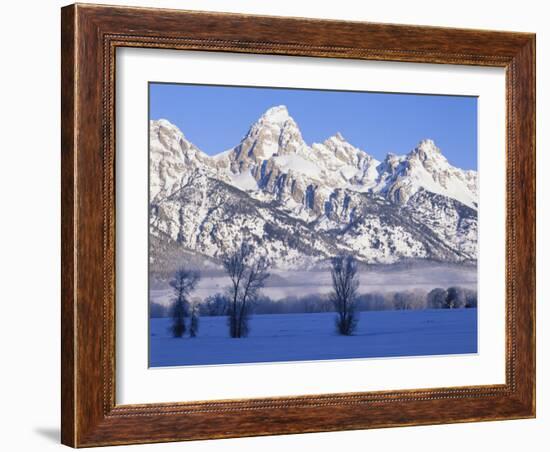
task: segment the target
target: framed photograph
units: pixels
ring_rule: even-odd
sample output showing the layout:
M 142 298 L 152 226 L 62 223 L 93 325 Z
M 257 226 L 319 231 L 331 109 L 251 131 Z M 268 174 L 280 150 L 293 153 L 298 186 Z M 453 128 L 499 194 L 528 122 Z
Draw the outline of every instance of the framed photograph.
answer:
M 77 447 L 524 418 L 535 417 L 535 38 L 533 34 L 76 4 L 62 9 L 62 443 Z

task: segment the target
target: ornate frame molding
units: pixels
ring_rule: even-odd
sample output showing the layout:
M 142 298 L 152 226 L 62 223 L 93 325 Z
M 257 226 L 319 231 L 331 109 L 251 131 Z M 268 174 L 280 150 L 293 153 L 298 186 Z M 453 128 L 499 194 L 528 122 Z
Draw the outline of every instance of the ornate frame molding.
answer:
M 535 36 L 530 34 L 256 16 L 84 5 L 77 4 L 62 8 L 62 442 L 73 447 L 352 429 L 533 417 L 535 413 Z M 507 142 L 506 297 L 506 384 L 500 385 L 233 400 L 121 406 L 115 404 L 115 164 L 115 68 L 117 47 L 140 47 L 251 53 L 506 67 Z

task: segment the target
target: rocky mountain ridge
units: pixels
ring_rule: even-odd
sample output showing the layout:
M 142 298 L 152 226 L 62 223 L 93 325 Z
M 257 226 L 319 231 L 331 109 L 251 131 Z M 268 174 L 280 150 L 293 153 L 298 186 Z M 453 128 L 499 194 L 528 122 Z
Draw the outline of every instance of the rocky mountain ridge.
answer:
M 150 121 L 150 233 L 160 245 L 151 247 L 151 262 L 161 259 L 157 250 L 171 248 L 189 251 L 217 260 L 243 239 L 252 242 L 259 252 L 266 254 L 278 268 L 296 268 L 312 265 L 338 253 L 352 253 L 364 263 L 394 263 L 404 259 L 430 259 L 453 262 L 475 261 L 477 257 L 477 173 L 453 167 L 432 140 L 422 140 L 415 149 L 402 156 L 390 154 L 381 162 L 351 144 L 339 133 L 310 146 L 304 140 L 298 126 L 284 105 L 266 111 L 236 146 L 215 156 L 210 156 L 191 143 L 178 128 L 166 120 Z

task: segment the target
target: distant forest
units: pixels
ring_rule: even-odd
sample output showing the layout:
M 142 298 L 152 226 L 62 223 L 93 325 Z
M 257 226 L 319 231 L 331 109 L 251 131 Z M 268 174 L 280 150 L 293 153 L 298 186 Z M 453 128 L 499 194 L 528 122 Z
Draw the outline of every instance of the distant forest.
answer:
M 420 289 L 403 291 L 366 293 L 358 295 L 356 301 L 356 311 L 411 310 L 473 308 L 477 307 L 477 291 L 460 287 L 454 286 L 446 289 L 442 288 L 436 288 L 428 292 Z M 253 314 L 281 314 L 306 313 L 335 312 L 334 304 L 330 301 L 330 294 L 314 294 L 300 297 L 288 297 L 276 300 L 261 294 L 252 304 L 251 309 Z M 197 299 L 194 304 L 198 307 L 200 316 L 227 316 L 228 304 L 227 294 L 217 293 L 201 301 Z M 150 318 L 169 317 L 171 312 L 171 306 L 167 306 L 150 301 Z

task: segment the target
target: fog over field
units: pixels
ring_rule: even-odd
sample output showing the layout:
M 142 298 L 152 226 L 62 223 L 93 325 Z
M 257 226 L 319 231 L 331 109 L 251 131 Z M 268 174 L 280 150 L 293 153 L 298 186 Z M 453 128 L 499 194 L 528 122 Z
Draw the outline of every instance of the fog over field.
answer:
M 414 289 L 421 289 L 427 292 L 434 288 L 456 286 L 471 289 L 477 289 L 477 267 L 473 266 L 434 263 L 414 263 L 414 265 L 395 265 L 363 266 L 359 272 L 359 293 L 406 291 Z M 300 271 L 283 271 L 275 269 L 271 269 L 266 285 L 262 290 L 262 294 L 276 300 L 288 297 L 297 297 L 314 294 L 328 294 L 332 289 L 330 272 L 328 269 Z M 223 272 L 202 272 L 202 276 L 197 288 L 192 294 L 192 298 L 203 299 L 210 295 L 224 291 L 229 284 L 229 280 Z M 150 287 L 150 301 L 169 306 L 173 297 L 173 290 L 164 282 L 157 282 Z

